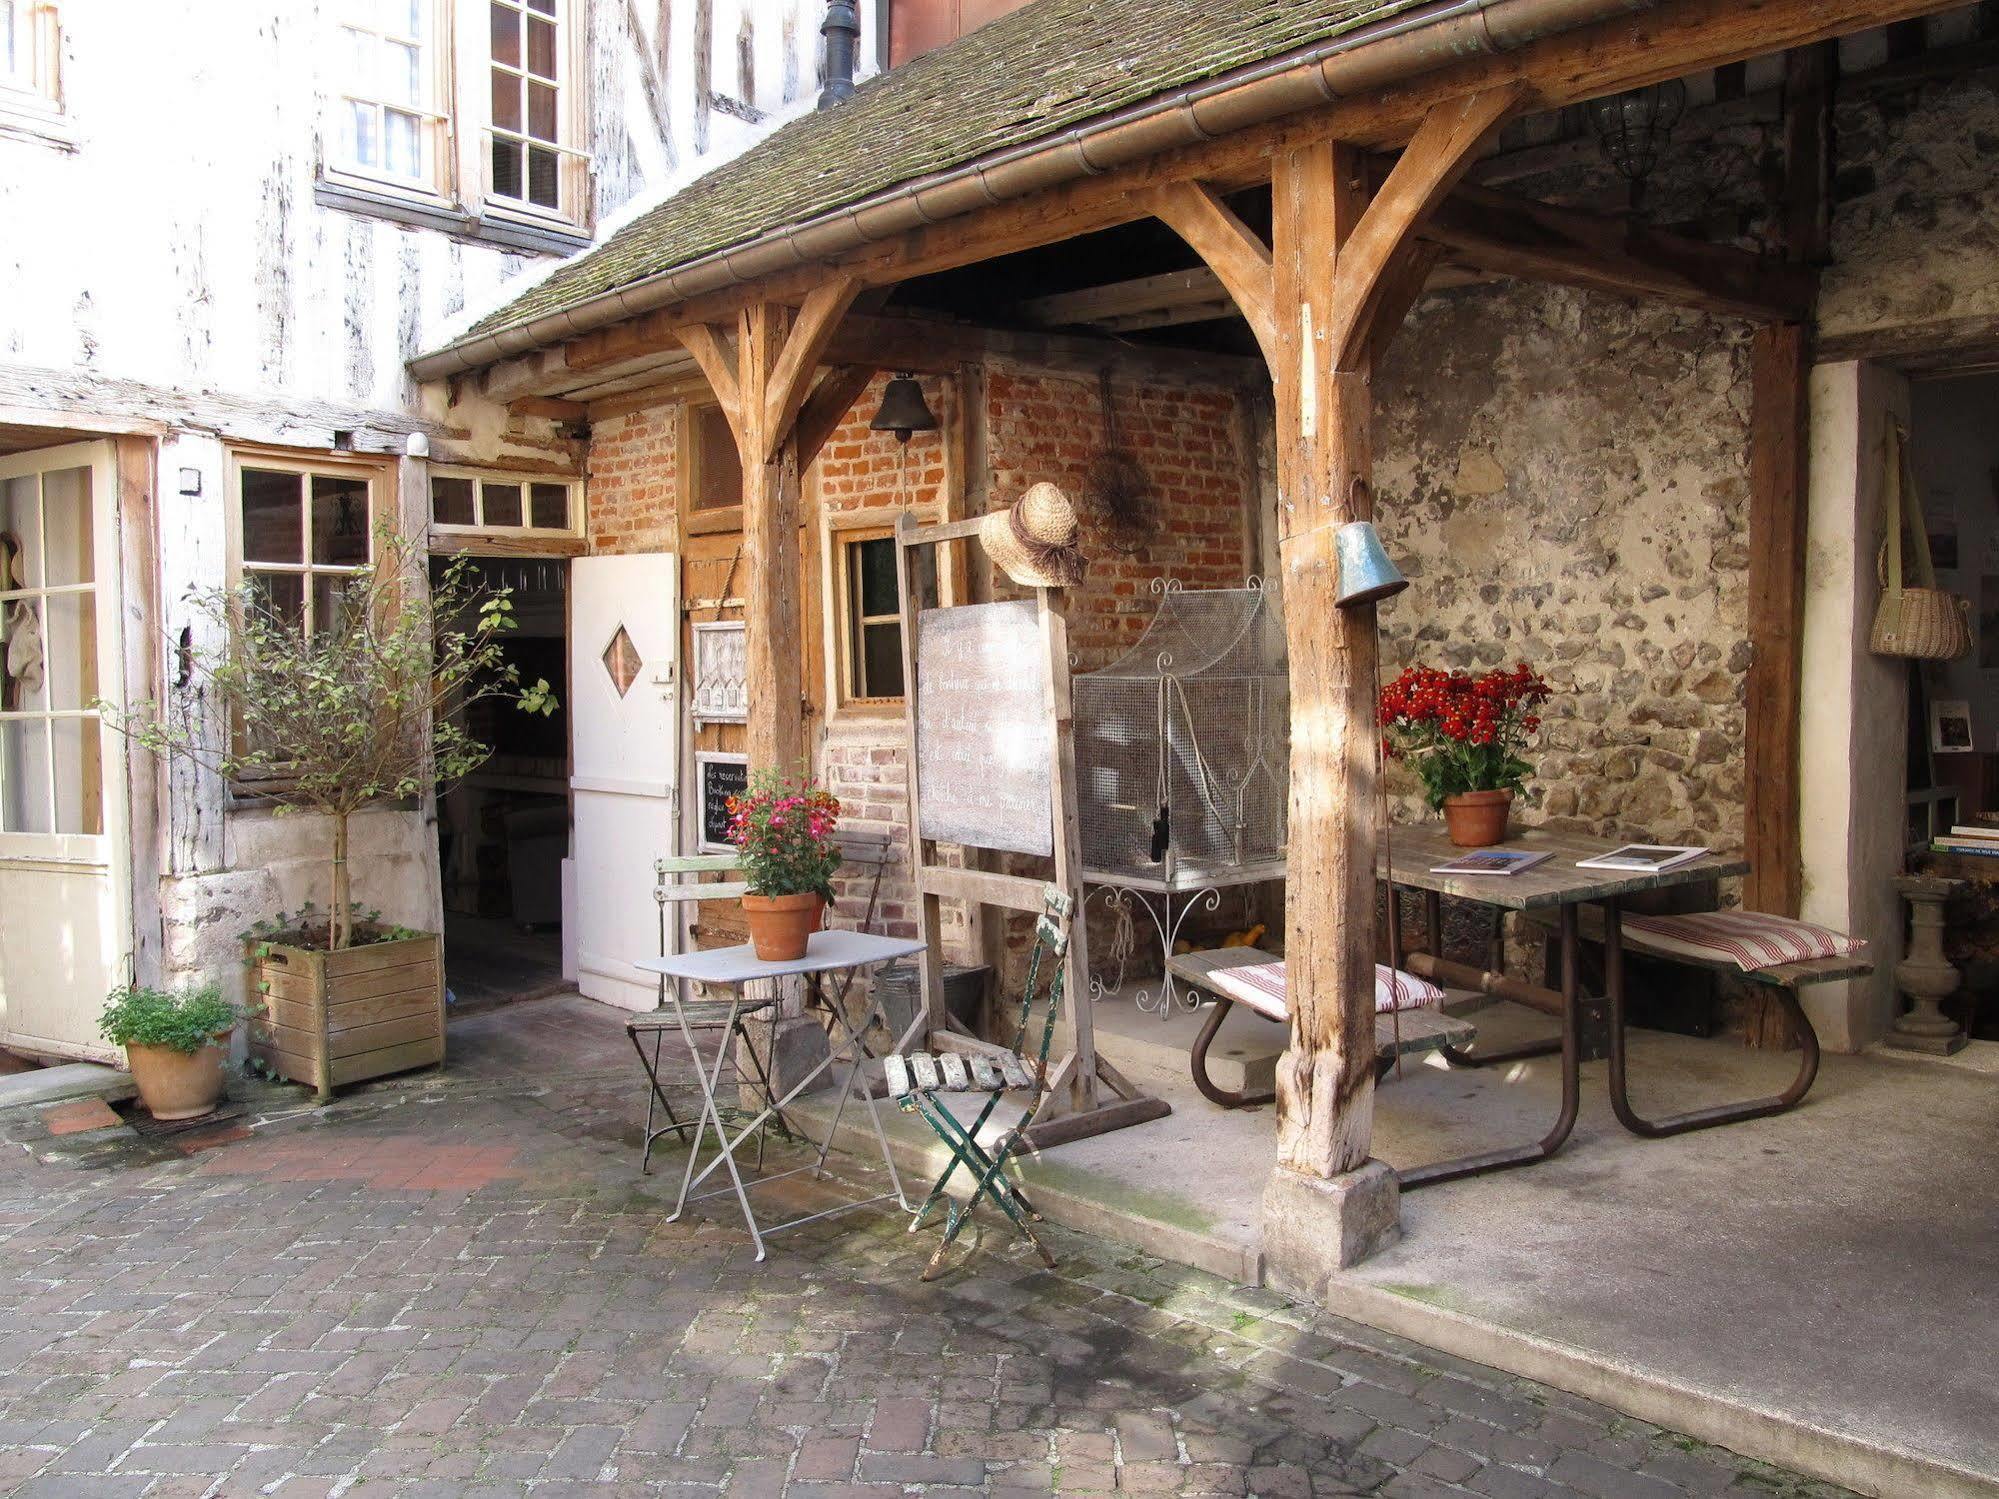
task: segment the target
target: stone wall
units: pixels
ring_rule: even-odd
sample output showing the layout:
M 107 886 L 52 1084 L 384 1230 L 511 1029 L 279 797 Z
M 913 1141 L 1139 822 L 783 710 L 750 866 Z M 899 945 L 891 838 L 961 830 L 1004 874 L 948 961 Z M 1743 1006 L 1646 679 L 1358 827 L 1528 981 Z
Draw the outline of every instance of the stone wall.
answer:
M 1554 685 L 1522 821 L 1550 821 L 1608 836 L 1722 843 L 1739 842 L 1743 801 L 1744 683 L 1747 666 L 1747 326 L 1563 289 L 1510 284 L 1451 293 L 1425 301 L 1380 374 L 1376 440 L 1380 530 L 1413 586 L 1381 610 L 1384 678 L 1411 662 L 1475 670 L 1525 660 Z M 1397 770 L 1390 784 L 1407 796 L 1414 780 Z

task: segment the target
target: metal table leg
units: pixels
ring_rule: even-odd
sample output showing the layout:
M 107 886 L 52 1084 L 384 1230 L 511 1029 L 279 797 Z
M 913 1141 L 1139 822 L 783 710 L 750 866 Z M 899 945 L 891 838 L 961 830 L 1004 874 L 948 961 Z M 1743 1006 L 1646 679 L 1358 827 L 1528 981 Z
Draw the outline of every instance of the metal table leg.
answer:
M 1644 1137 L 1657 1138 L 1763 1117 L 1789 1110 L 1802 1100 L 1814 1082 L 1820 1061 L 1820 1043 L 1794 992 L 1787 987 L 1772 986 L 1801 1048 L 1800 1068 L 1789 1086 L 1781 1093 L 1739 1103 L 1710 1106 L 1650 1120 L 1638 1114 L 1628 1097 L 1627 1057 L 1621 903 L 1613 897 L 1601 902 L 1604 915 L 1604 956 L 1610 1016 L 1609 1097 L 1616 1117 L 1627 1130 Z
M 1536 1144 L 1508 1148 L 1396 1171 L 1401 1187 L 1405 1190 L 1539 1162 L 1557 1153 L 1572 1131 L 1579 1113 L 1580 1021 L 1580 993 L 1576 910 L 1572 904 L 1560 908 L 1563 1025 L 1560 1043 L 1562 1091 L 1561 1109 L 1551 1130 Z M 1519 1048 L 1480 1059 L 1484 1066 L 1506 1055 L 1522 1053 Z M 1538 1049 L 1524 1054 L 1545 1054 L 1547 1043 L 1536 1043 Z

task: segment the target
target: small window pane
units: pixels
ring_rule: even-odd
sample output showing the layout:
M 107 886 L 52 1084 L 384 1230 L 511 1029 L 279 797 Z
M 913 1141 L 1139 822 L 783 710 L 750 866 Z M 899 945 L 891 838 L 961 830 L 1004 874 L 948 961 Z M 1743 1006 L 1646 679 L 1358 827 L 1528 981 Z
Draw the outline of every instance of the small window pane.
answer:
M 313 623 L 315 635 L 323 635 L 335 632 L 343 625 L 350 601 L 358 598 L 359 591 L 353 578 L 348 575 L 317 573 L 312 575 Z
M 30 474 L 0 482 L 0 591 L 43 586 L 37 475 Z
M 442 525 L 467 526 L 474 524 L 473 481 L 465 478 L 439 476 L 431 480 L 433 517 L 434 523 Z
M 40 599 L 17 599 L 0 607 L 0 708 L 9 711 L 43 711 L 48 707 L 47 646 Z
M 87 467 L 45 472 L 42 477 L 44 539 L 48 585 L 57 586 L 90 583 L 94 574 L 94 509 L 91 497 L 90 471 Z
M 523 121 L 521 102 L 522 83 L 519 79 L 510 74 L 494 72 L 491 83 L 493 124 L 496 128 L 517 131 L 521 129 Z
M 557 0 L 528 0 L 529 9 L 541 14 L 551 16 L 556 15 L 557 5 Z
M 392 32 L 420 39 L 425 32 L 425 13 L 429 0 L 385 0 L 385 24 Z
M 297 627 L 303 623 L 304 582 L 303 575 L 253 572 L 247 576 L 254 607 L 271 618 Z
M 48 758 L 45 720 L 0 722 L 0 830 L 23 833 L 47 833 L 53 831 L 48 786 Z
M 391 104 L 418 105 L 422 96 L 420 51 L 417 47 L 391 43 L 386 45 L 384 57 L 383 100 Z
M 312 562 L 323 565 L 356 566 L 366 562 L 370 553 L 368 481 L 341 476 L 316 475 L 312 476 Z
M 492 184 L 494 195 L 518 199 L 522 194 L 522 148 L 515 142 L 495 140 L 492 149 Z
M 482 483 L 482 524 L 491 527 L 519 527 L 522 523 L 522 487 L 517 484 Z
M 531 82 L 528 86 L 529 121 L 527 133 L 536 139 L 552 142 L 558 140 L 557 121 L 557 91 L 552 85 Z
M 861 681 L 858 685 L 859 695 L 869 697 L 897 697 L 903 694 L 901 647 L 901 631 L 899 623 L 882 623 L 863 626 L 860 653 Z
M 860 542 L 854 545 L 856 575 L 861 615 L 871 617 L 898 613 L 898 590 L 894 541 L 888 537 Z
M 421 148 L 420 123 L 416 117 L 391 110 L 384 114 L 385 144 L 384 168 L 389 172 L 409 179 L 421 176 Z
M 54 751 L 55 833 L 97 835 L 103 832 L 103 790 L 100 724 L 95 718 L 53 719 L 50 725 Z
M 553 209 L 559 207 L 559 158 L 556 152 L 537 147 L 528 149 L 529 170 L 528 199 L 537 206 Z
M 304 559 L 301 505 L 303 477 L 296 473 L 245 468 L 241 474 L 243 556 L 246 560 L 300 564 Z
M 534 528 L 565 530 L 569 528 L 569 489 L 567 485 L 537 483 L 530 487 L 531 509 L 531 524 Z
M 530 17 L 527 23 L 527 71 L 540 78 L 552 80 L 556 78 L 556 32 L 553 23 L 536 17 Z
M 491 53 L 494 63 L 517 68 L 521 64 L 520 15 L 513 7 L 494 0 L 490 7 Z
M 49 706 L 59 710 L 85 709 L 98 694 L 98 648 L 94 593 L 71 593 L 47 596 L 45 603 L 44 669 L 47 680 Z

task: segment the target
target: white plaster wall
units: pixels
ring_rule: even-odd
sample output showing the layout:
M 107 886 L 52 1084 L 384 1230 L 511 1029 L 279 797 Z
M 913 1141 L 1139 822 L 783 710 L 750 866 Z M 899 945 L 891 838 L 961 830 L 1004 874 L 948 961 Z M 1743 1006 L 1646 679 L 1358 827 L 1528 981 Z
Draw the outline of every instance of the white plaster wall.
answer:
M 1901 663 L 1872 655 L 1866 643 L 1878 590 L 1874 563 L 1886 520 L 1881 441 L 1888 412 L 1907 417 L 1908 388 L 1899 375 L 1868 364 L 1851 362 L 1816 367 L 1810 381 L 1811 450 L 1801 722 L 1803 917 L 1868 939 L 1877 967 L 1870 979 L 1809 987 L 1802 999 L 1827 1049 L 1854 1052 L 1880 1037 L 1893 1017 L 1895 1000 L 1889 969 L 1900 954 L 1902 917 L 1890 880 L 1901 869 L 1906 761 L 1907 674 Z

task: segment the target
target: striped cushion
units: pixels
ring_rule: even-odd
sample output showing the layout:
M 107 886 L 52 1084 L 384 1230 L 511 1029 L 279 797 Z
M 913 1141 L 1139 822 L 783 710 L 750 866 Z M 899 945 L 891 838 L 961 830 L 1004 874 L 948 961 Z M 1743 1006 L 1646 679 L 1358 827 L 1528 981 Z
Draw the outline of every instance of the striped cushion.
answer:
M 1848 956 L 1865 949 L 1867 942 L 1820 926 L 1777 915 L 1735 910 L 1670 915 L 1624 915 L 1624 928 L 1642 934 L 1648 947 L 1697 961 L 1733 963 L 1745 972 L 1817 959 Z
M 1285 964 L 1280 961 L 1215 971 L 1206 980 L 1214 988 L 1271 1020 L 1286 1021 L 1289 1017 L 1286 989 Z M 1375 970 L 1375 997 L 1377 1014 L 1437 1004 L 1446 996 L 1435 984 L 1378 963 Z

